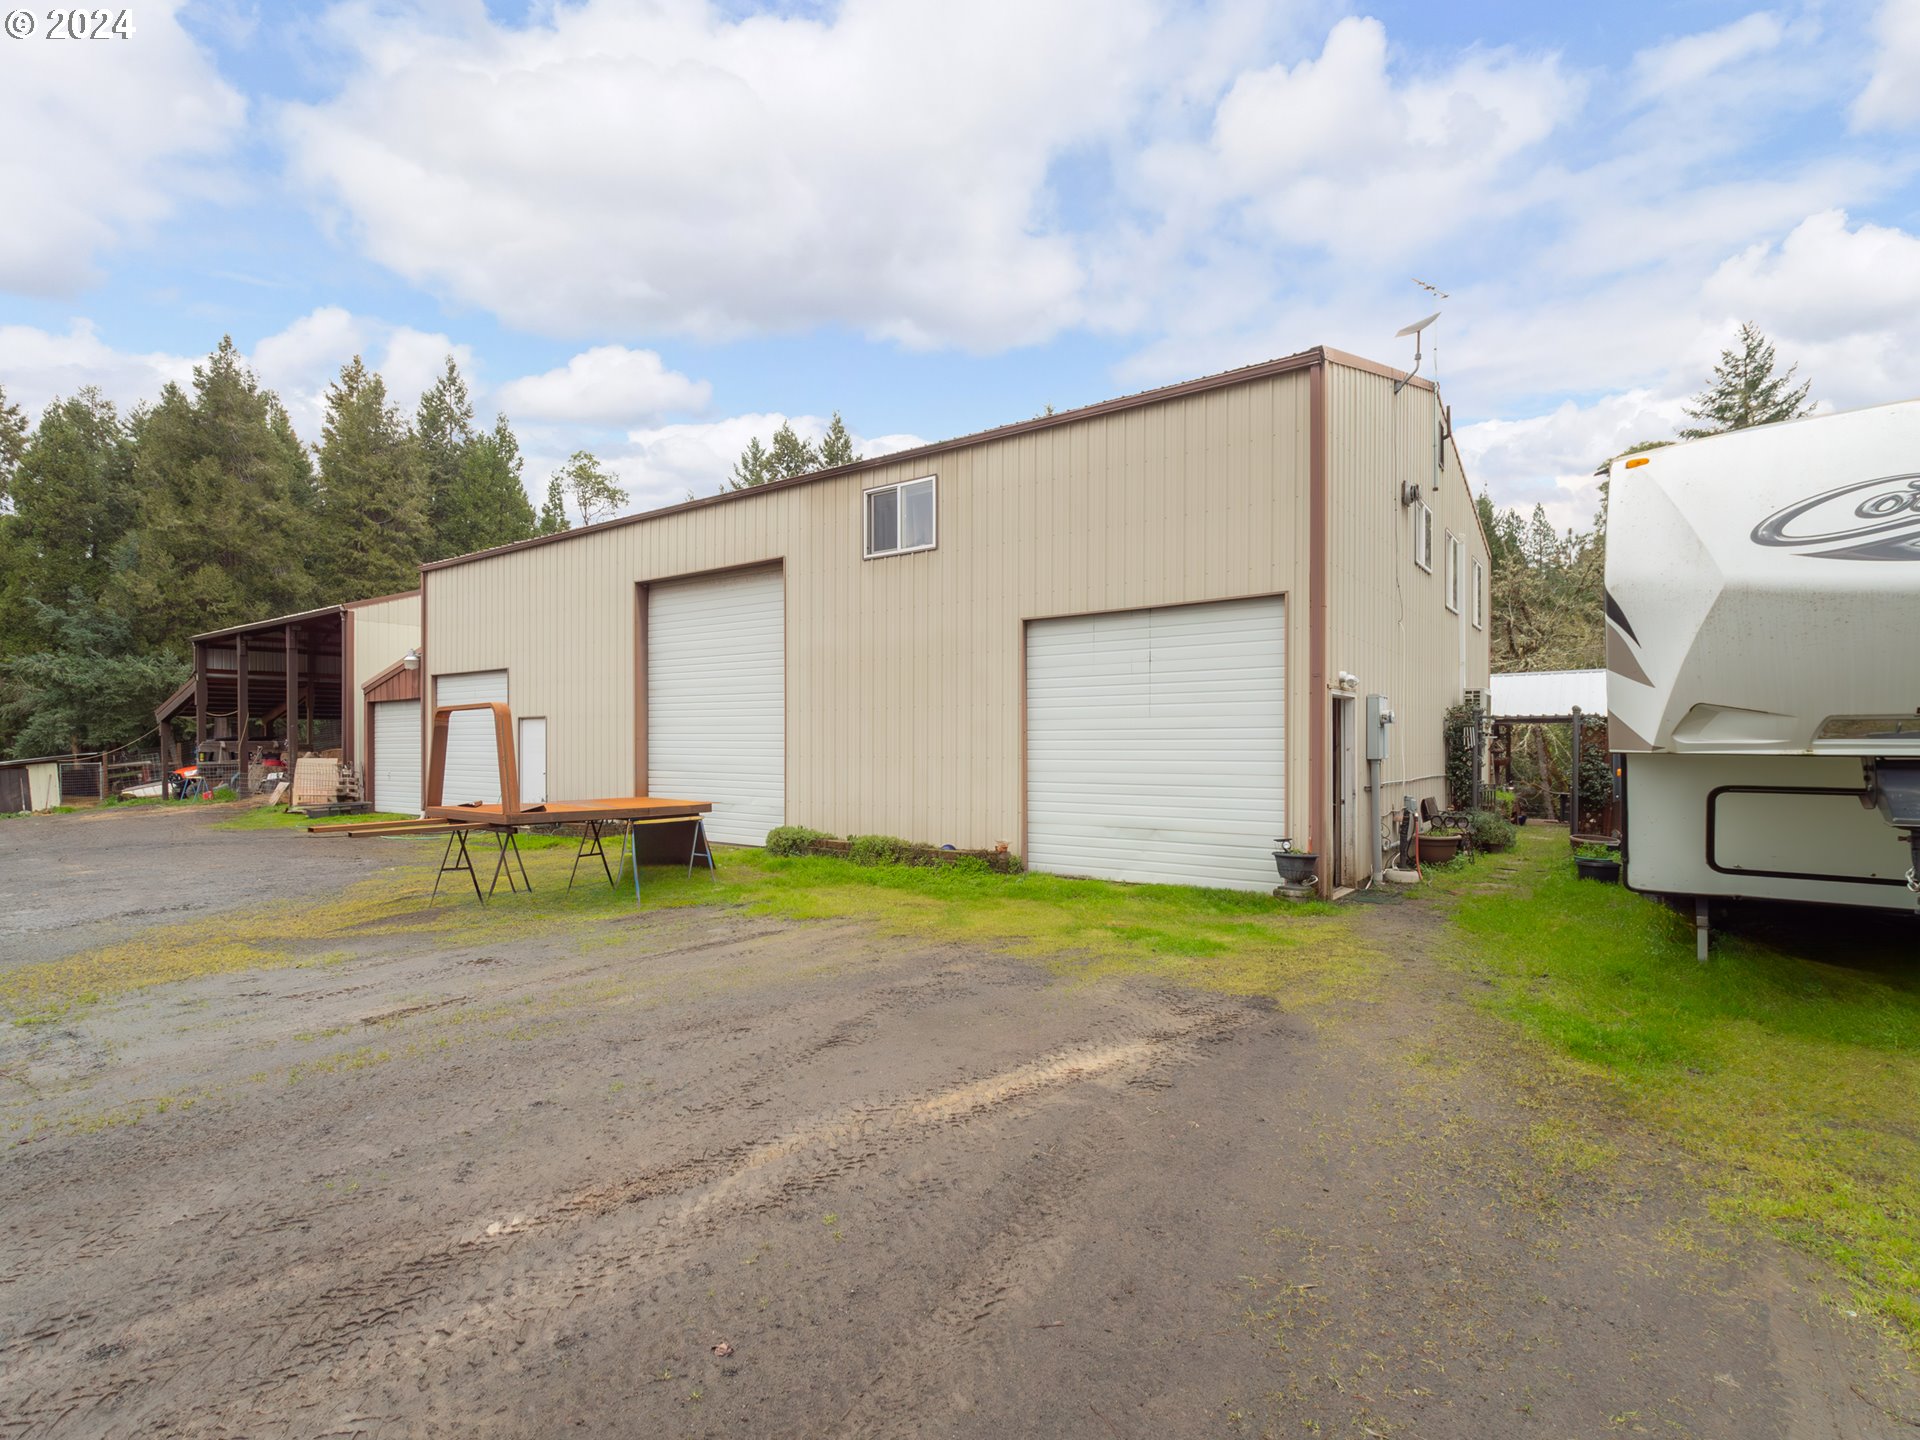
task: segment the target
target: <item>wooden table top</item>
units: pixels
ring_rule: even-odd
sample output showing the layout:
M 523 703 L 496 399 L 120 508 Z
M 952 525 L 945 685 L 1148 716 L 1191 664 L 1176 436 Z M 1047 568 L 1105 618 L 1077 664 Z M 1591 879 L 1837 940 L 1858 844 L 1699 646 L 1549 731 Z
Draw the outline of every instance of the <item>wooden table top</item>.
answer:
M 431 819 L 499 827 L 520 828 L 552 824 L 680 818 L 691 818 L 711 812 L 713 802 L 660 797 L 631 796 L 575 801 L 554 801 L 509 812 L 499 803 L 428 807 L 425 813 Z

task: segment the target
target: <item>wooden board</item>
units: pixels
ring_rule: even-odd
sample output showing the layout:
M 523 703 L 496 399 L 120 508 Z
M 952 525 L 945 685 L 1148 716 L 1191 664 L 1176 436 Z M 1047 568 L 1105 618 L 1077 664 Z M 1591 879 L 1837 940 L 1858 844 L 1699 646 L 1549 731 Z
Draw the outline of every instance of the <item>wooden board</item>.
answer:
M 712 812 L 712 802 L 662 797 L 614 797 L 581 801 L 552 801 L 533 807 L 508 809 L 502 805 L 475 803 L 457 806 L 428 806 L 425 813 L 430 819 L 500 827 L 524 827 L 561 824 L 578 824 L 593 821 L 618 821 L 692 817 Z

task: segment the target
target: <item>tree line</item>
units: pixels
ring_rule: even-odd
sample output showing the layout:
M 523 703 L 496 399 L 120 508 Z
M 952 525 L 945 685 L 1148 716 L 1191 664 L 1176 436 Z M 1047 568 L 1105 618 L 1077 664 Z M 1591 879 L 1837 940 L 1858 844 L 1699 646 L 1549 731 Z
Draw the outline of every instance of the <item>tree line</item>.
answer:
M 131 742 L 152 728 L 151 709 L 190 674 L 190 635 L 232 624 L 416 587 L 419 564 L 567 528 L 566 493 L 588 520 L 610 513 L 627 499 L 595 457 L 579 451 L 556 478 L 538 515 L 523 489 L 521 449 L 506 415 L 478 424 L 468 387 L 452 357 L 409 416 L 391 401 L 383 378 L 356 355 L 328 388 L 320 442 L 303 444 L 278 396 L 258 382 L 229 337 L 181 384 L 123 414 L 95 388 L 54 400 L 33 424 L 0 387 L 0 751 L 15 756 L 102 748 Z
M 1607 531 L 1606 484 L 1602 481 L 1600 506 L 1590 530 L 1556 531 L 1539 505 L 1528 516 L 1516 508 L 1497 509 L 1483 491 L 1476 504 L 1489 547 L 1489 607 L 1494 673 L 1601 667 L 1605 665 L 1604 578 Z M 1693 423 L 1678 430 L 1680 439 L 1699 439 L 1733 430 L 1799 418 L 1811 412 L 1809 380 L 1794 384 L 1798 365 L 1780 371 L 1774 347 L 1756 325 L 1746 323 L 1734 347 L 1724 350 L 1711 378 L 1684 409 Z M 1601 463 L 1594 473 L 1605 476 L 1614 459 L 1671 445 L 1672 439 L 1643 440 Z

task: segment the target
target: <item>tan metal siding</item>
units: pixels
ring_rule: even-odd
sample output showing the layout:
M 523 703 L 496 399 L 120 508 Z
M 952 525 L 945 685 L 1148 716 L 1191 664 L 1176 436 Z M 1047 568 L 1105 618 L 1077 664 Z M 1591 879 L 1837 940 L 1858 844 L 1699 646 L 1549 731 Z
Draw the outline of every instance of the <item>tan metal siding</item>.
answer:
M 421 643 L 421 599 L 417 593 L 349 608 L 347 615 L 353 630 L 353 668 L 344 702 L 355 707 L 355 757 L 364 767 L 370 738 L 362 709 L 364 684 Z
M 1383 779 L 1383 815 L 1397 806 L 1403 794 L 1444 798 L 1443 711 L 1469 689 L 1488 687 L 1490 653 L 1487 630 L 1471 626 L 1472 562 L 1487 566 L 1487 553 L 1458 456 L 1449 445 L 1444 471 L 1435 470 L 1439 402 L 1433 392 L 1410 386 L 1394 397 L 1392 379 L 1335 363 L 1329 367 L 1330 544 L 1329 669 L 1358 675 L 1357 720 L 1364 721 L 1364 695 L 1375 691 L 1390 696 L 1399 717 Z M 1414 563 L 1415 514 L 1399 500 L 1403 485 L 1418 481 L 1434 511 L 1434 568 L 1430 574 Z M 1446 534 L 1450 530 L 1463 541 L 1462 607 L 1458 616 L 1445 607 Z M 1365 828 L 1365 794 L 1362 790 L 1359 824 Z M 1355 738 L 1364 774 L 1363 737 Z
M 430 664 L 435 673 L 508 668 L 516 712 L 549 718 L 550 794 L 561 798 L 623 793 L 633 785 L 634 588 L 639 582 L 758 562 L 784 561 L 787 580 L 787 819 L 831 831 L 882 831 L 965 846 L 1020 843 L 1023 623 L 1030 618 L 1299 591 L 1304 596 L 1308 565 L 1308 390 L 1305 372 L 1275 376 L 999 439 L 724 505 L 702 507 L 431 572 L 427 585 Z M 938 475 L 939 548 L 869 561 L 861 557 L 861 491 L 930 473 Z M 1289 688 L 1289 769 L 1307 773 L 1305 669 Z M 1305 603 L 1288 607 L 1289 654 L 1306 656 Z M 1305 786 L 1289 790 L 1290 828 L 1305 834 Z

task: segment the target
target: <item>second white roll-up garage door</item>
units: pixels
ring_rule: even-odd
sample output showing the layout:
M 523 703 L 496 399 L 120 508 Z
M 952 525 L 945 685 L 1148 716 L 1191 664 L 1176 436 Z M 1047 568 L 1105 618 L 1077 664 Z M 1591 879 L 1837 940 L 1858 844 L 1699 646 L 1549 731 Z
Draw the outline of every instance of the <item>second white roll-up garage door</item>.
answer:
M 373 797 L 376 808 L 382 812 L 407 815 L 421 813 L 422 749 L 421 706 L 419 700 L 381 701 L 373 705 L 374 776 Z
M 456 805 L 474 801 L 497 805 L 501 800 L 498 745 L 493 717 L 487 711 L 461 712 L 449 717 L 448 743 L 441 804 Z M 436 706 L 446 706 L 476 703 L 509 703 L 508 672 L 501 670 L 436 676 Z
M 1168 882 L 1252 890 L 1271 889 L 1276 880 L 1271 854 L 1285 829 L 1284 602 L 1274 598 L 1173 607 L 1033 622 L 1027 631 L 1028 863 L 1035 869 L 1132 881 Z
M 778 568 L 651 586 L 648 594 L 647 688 L 648 791 L 656 796 L 708 799 L 715 804 L 706 826 L 714 840 L 758 845 L 771 829 L 784 823 L 784 596 L 782 575 Z

